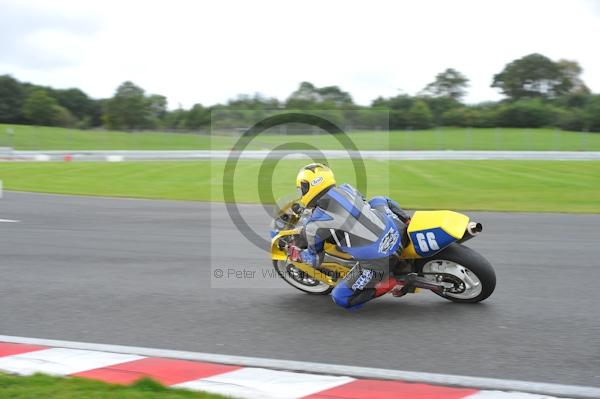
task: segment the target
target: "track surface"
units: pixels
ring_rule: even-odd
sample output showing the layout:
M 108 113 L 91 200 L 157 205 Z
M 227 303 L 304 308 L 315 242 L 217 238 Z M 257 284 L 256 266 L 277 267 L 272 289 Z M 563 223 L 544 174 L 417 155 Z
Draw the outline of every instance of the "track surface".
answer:
M 469 244 L 486 255 L 496 268 L 499 282 L 495 293 L 487 302 L 477 305 L 455 305 L 426 292 L 399 300 L 387 296 L 375 301 L 356 313 L 337 308 L 328 297 L 310 296 L 297 291 L 275 278 L 270 278 L 268 255 L 246 241 L 231 222 L 221 204 L 93 198 L 8 192 L 0 202 L 0 219 L 21 221 L 17 223 L 0 223 L 0 334 L 151 347 L 478 376 L 600 386 L 600 322 L 598 317 L 600 266 L 596 253 L 600 242 L 600 215 L 468 213 L 484 223 L 485 232 Z M 267 231 L 268 217 L 260 206 L 242 206 L 242 214 L 257 231 Z M 266 278 L 248 276 L 214 279 L 216 269 L 266 272 Z

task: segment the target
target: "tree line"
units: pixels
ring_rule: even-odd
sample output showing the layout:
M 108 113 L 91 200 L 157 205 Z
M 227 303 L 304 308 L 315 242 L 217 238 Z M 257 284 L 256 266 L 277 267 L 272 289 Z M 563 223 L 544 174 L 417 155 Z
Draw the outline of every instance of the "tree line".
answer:
M 581 79 L 582 68 L 576 61 L 562 60 L 554 61 L 540 54 L 530 54 L 509 63 L 498 73 L 493 76 L 491 86 L 501 91 L 505 98 L 500 101 L 468 105 L 462 102 L 469 86 L 469 79 L 459 71 L 449 68 L 439 73 L 422 91 L 415 95 L 400 94 L 392 97 L 378 97 L 368 106 L 357 106 L 349 93 L 336 86 L 318 87 L 309 82 L 304 82 L 284 101 L 259 95 L 240 95 L 222 104 L 207 106 L 198 103 L 187 109 L 168 110 L 166 96 L 147 93 L 140 87 L 129 81 L 122 83 L 110 99 L 94 99 L 78 88 L 60 89 L 20 82 L 9 75 L 0 76 L 0 122 L 87 128 L 101 127 L 126 130 L 152 129 L 187 130 L 191 131 L 207 129 L 212 119 L 213 127 L 246 127 L 266 116 L 270 110 L 302 110 L 317 113 L 335 122 L 356 128 L 372 129 L 389 127 L 393 129 L 424 129 L 437 126 L 476 127 L 535 127 L 552 126 L 567 130 L 600 131 L 600 95 L 593 94 Z M 385 110 L 386 121 L 376 117 L 378 110 Z

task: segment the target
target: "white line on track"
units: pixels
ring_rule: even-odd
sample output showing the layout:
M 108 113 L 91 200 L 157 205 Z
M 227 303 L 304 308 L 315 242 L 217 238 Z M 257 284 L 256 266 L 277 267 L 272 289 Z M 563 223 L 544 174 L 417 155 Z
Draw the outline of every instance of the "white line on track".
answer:
M 371 378 L 425 383 L 437 385 L 454 386 L 505 391 L 515 391 L 563 397 L 582 398 L 600 398 L 600 388 L 592 387 L 533 382 L 517 380 L 510 380 L 418 372 L 362 367 L 284 360 L 216 354 L 126 346 L 31 338 L 0 335 L 0 342 L 7 342 L 75 349 L 92 350 L 143 356 L 180 359 L 254 367 L 292 371 L 307 372 L 318 374 L 348 376 L 360 378 Z
M 17 223 L 21 221 L 18 220 L 4 219 L 0 219 L 0 222 L 9 223 Z

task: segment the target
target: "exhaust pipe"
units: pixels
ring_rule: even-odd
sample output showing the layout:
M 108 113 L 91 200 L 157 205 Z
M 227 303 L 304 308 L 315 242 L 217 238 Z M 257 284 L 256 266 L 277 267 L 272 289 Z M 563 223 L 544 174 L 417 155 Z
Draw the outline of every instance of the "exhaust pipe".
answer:
M 477 222 L 469 222 L 467 227 L 467 231 L 470 235 L 475 236 L 482 232 L 482 230 L 483 228 L 481 223 Z
M 469 222 L 467 226 L 466 230 L 463 236 L 459 241 L 457 242 L 462 243 L 476 236 L 480 233 L 482 232 L 483 228 L 482 224 L 478 222 Z

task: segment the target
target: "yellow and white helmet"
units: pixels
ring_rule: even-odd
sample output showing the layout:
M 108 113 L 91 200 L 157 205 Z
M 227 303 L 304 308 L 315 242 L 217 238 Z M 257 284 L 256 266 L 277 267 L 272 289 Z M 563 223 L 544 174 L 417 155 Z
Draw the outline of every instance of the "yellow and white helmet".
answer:
M 336 184 L 334 174 L 330 168 L 320 163 L 312 163 L 301 168 L 296 179 L 296 185 L 300 199 L 300 204 L 305 207 L 312 206 L 311 202 L 323 192 Z

